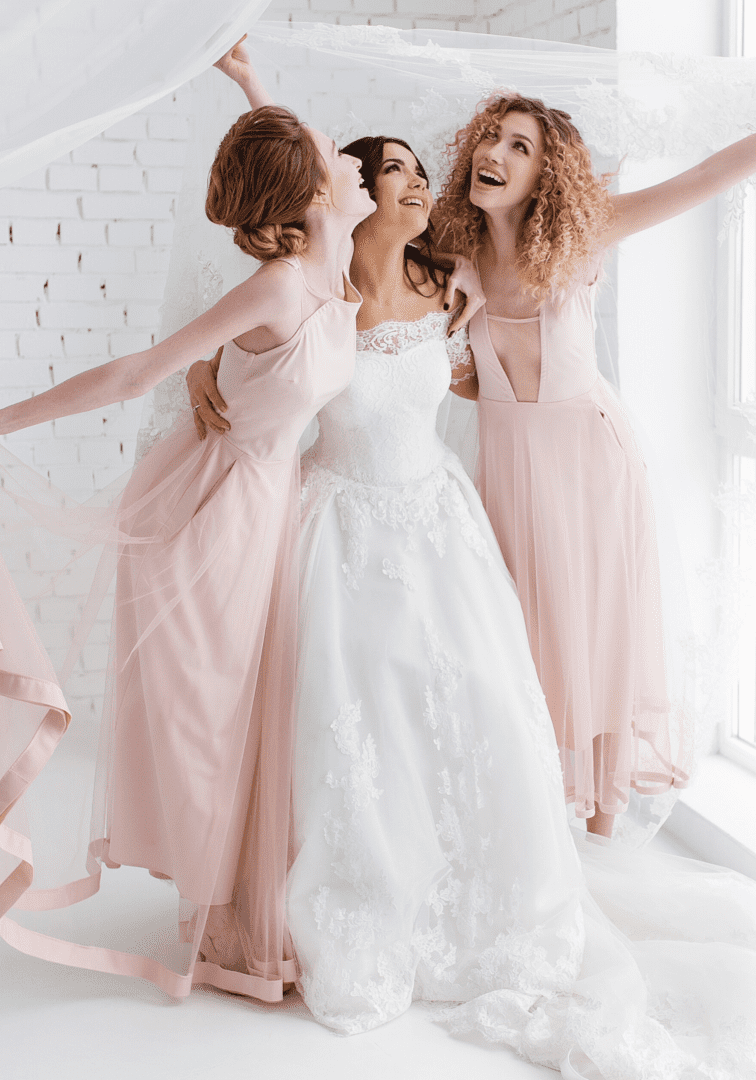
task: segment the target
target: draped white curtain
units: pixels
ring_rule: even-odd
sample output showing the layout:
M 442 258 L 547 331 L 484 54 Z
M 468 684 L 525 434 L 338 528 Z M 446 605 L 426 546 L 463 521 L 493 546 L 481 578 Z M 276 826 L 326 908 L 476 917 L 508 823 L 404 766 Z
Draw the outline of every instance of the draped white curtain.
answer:
M 0 187 L 5 186 L 89 140 L 108 127 L 162 97 L 207 69 L 255 22 L 271 0 L 0 0 Z

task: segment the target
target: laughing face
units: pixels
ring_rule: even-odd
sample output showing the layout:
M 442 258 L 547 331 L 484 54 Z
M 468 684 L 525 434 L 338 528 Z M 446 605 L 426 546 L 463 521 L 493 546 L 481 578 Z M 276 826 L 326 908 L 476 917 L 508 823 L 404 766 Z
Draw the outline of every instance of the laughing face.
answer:
M 364 186 L 360 170 L 360 161 L 356 158 L 339 151 L 333 139 L 316 130 L 311 130 L 311 134 L 327 168 L 329 176 L 329 190 L 327 194 L 327 201 L 331 206 L 345 215 L 360 221 L 373 212 L 375 204 Z
M 473 204 L 488 213 L 512 210 L 529 204 L 538 186 L 544 148 L 544 140 L 540 122 L 532 116 L 519 112 L 509 112 L 494 126 L 485 133 L 473 153 L 469 198 Z
M 382 162 L 376 172 L 374 198 L 378 208 L 370 220 L 372 227 L 395 227 L 410 239 L 417 237 L 426 229 L 432 204 L 432 197 L 428 189 L 428 185 L 417 159 L 412 152 L 400 144 L 388 142 L 384 144 Z

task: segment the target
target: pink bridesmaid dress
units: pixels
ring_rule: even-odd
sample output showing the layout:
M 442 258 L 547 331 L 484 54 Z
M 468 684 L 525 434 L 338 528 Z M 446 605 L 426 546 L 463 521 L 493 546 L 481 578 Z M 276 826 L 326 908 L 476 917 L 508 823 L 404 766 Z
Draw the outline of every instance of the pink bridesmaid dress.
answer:
M 622 407 L 597 367 L 593 307 L 595 285 L 579 284 L 571 291 L 543 304 L 537 317 L 529 320 L 499 319 L 480 309 L 471 322 L 470 337 L 479 379 L 480 448 L 478 486 L 523 607 L 531 649 L 552 718 L 561 754 L 566 796 L 580 818 L 592 816 L 595 804 L 608 815 L 626 810 L 631 787 L 643 794 L 656 794 L 686 783 L 691 748 L 685 735 L 681 707 L 670 702 L 666 684 L 658 559 L 653 512 L 644 463 Z M 492 343 L 488 322 L 495 319 L 501 324 L 539 323 L 541 358 L 539 393 L 536 402 L 518 401 Z
M 206 983 L 268 1001 L 281 1000 L 284 985 L 295 980 L 296 964 L 283 914 L 288 854 L 298 576 L 299 437 L 318 409 L 348 384 L 354 368 L 356 313 L 362 298 L 346 283 L 347 299 L 317 297 L 321 304 L 286 343 L 259 354 L 247 353 L 232 341 L 224 347 L 218 382 L 229 407 L 230 432 L 199 442 L 190 413 L 138 465 L 120 501 L 117 519 L 120 541 L 111 655 L 111 684 L 100 746 L 99 779 L 89 853 L 90 893 L 99 887 L 99 864 L 143 867 L 156 877 L 170 879 L 177 888 L 179 943 L 169 964 L 158 950 L 141 955 L 47 939 L 17 925 L 12 943 L 30 953 L 65 963 L 144 977 L 177 998 L 188 994 L 193 983 Z M 80 898 L 82 882 L 59 888 L 56 907 Z M 35 907 L 33 889 L 19 906 Z M 303 289 L 309 291 L 297 259 Z

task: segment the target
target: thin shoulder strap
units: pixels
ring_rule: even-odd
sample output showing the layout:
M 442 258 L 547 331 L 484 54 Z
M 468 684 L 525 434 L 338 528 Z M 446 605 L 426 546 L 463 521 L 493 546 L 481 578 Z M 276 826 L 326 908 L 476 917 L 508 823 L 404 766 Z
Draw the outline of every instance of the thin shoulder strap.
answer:
M 307 284 L 301 265 L 300 260 L 295 256 L 283 256 L 278 260 L 294 267 L 298 272 L 301 280 L 302 288 L 300 303 L 300 323 L 304 322 L 304 299 L 305 293 L 309 291 Z

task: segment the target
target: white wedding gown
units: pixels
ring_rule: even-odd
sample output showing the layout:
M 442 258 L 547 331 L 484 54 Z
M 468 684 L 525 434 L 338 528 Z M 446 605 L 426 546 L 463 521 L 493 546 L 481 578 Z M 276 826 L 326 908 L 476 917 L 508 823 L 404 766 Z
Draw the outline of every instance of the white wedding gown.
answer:
M 521 608 L 479 497 L 457 458 L 436 435 L 436 413 L 467 344 L 464 331 L 446 340 L 450 315 L 431 314 L 415 323 L 388 322 L 360 334 L 353 383 L 320 412 L 320 437 L 303 458 L 301 624 L 294 806 L 295 859 L 289 878 L 288 919 L 301 969 L 300 992 L 317 1019 L 342 1034 L 361 1033 L 400 1015 L 414 999 L 450 1003 L 443 1015 L 454 1031 L 476 1031 L 570 1077 L 600 1077 L 606 1080 L 738 1080 L 756 1074 L 756 885 L 736 874 L 679 859 L 618 851 L 573 838 L 567 822 L 556 741 L 529 650 Z

